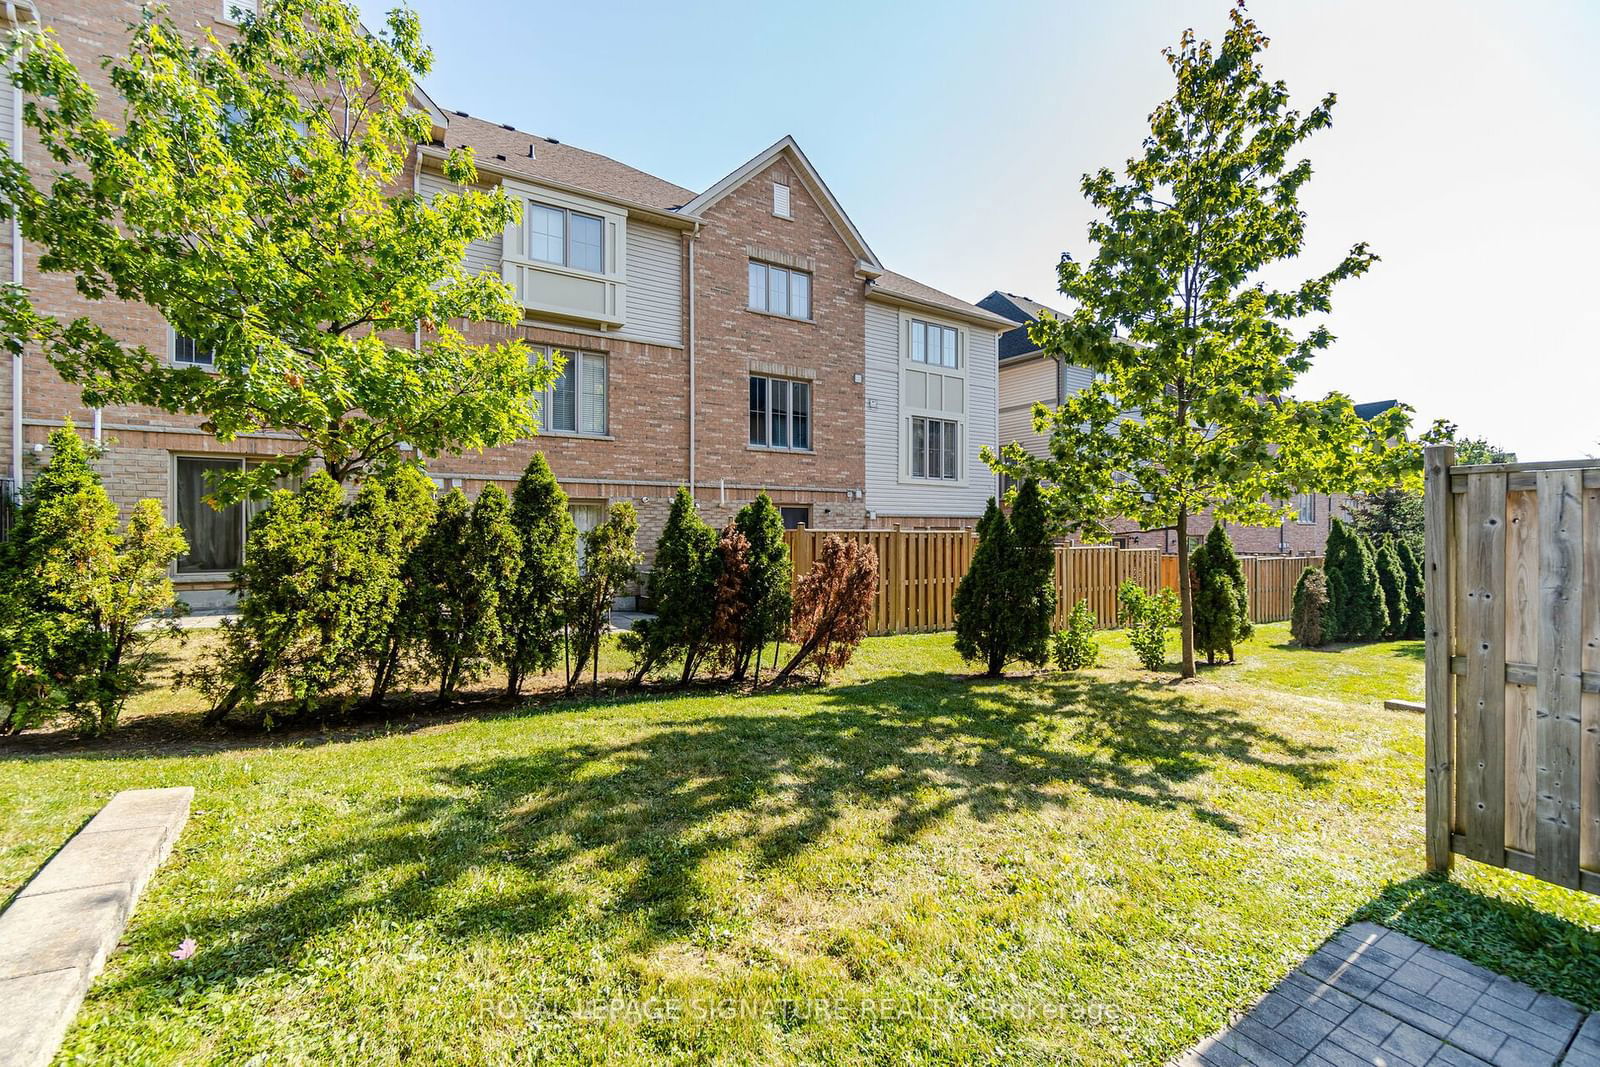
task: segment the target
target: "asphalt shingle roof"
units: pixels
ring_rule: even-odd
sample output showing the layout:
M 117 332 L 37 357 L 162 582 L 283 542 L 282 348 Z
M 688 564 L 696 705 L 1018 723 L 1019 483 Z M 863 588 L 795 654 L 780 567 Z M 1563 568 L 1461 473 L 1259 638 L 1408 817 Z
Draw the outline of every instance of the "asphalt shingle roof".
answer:
M 605 156 L 501 125 L 452 111 L 444 143 L 446 148 L 471 147 L 479 164 L 533 180 L 551 181 L 663 212 L 673 211 L 691 201 L 697 193 Z M 530 144 L 534 151 L 533 159 L 528 156 Z

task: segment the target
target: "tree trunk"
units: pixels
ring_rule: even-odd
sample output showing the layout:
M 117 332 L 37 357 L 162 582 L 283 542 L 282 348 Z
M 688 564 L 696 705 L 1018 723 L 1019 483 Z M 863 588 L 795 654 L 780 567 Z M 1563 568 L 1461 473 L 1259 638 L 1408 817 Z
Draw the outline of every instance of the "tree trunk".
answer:
M 1181 611 L 1180 616 L 1180 629 L 1182 644 L 1182 658 L 1181 677 L 1192 678 L 1196 675 L 1193 618 L 1193 598 L 1189 570 L 1190 551 L 1188 543 L 1188 512 L 1186 504 L 1180 504 L 1176 521 L 1178 568 L 1178 579 Z

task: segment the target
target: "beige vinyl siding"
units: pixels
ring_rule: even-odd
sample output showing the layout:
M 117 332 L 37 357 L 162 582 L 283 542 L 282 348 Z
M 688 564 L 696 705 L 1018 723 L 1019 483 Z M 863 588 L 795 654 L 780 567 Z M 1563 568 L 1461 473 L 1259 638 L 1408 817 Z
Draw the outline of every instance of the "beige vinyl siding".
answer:
M 627 221 L 627 246 L 626 265 L 628 289 L 627 322 L 621 332 L 644 340 L 676 345 L 682 344 L 683 294 L 681 242 L 677 231 L 631 219 Z
M 490 272 L 498 276 L 501 271 L 503 244 L 501 236 L 497 235 L 492 238 L 469 242 L 464 259 L 467 272 L 474 274 Z M 460 192 L 460 187 L 446 181 L 442 175 L 424 170 L 419 177 L 418 191 L 421 196 L 428 199 L 445 192 Z
M 1052 407 L 1061 399 L 1088 386 L 1093 380 L 1093 373 L 1088 369 L 1046 358 L 1029 358 L 1002 365 L 999 371 L 999 436 L 1001 443 L 1019 442 L 1031 454 L 1042 457 L 1048 454 L 1047 440 L 1033 431 L 1032 405 L 1038 401 Z
M 901 377 L 901 313 L 896 307 L 868 301 L 865 322 L 865 380 L 866 508 L 880 515 L 980 518 L 988 498 L 995 493 L 996 479 L 979 457 L 981 447 L 996 444 L 996 332 L 973 326 L 964 326 L 965 398 L 961 460 L 965 475 L 960 485 L 934 482 L 901 480 L 901 407 L 899 393 Z M 942 321 L 938 316 L 914 312 L 913 317 Z

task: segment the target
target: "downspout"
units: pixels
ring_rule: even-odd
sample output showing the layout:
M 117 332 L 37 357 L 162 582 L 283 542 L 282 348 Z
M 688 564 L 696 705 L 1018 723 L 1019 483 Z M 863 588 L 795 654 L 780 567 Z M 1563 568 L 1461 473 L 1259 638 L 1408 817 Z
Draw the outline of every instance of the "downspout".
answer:
M 692 499 L 695 495 L 697 486 L 696 412 L 695 305 L 695 284 L 694 251 L 699 227 L 698 223 L 686 234 L 687 250 L 687 287 L 687 316 L 685 346 L 688 368 L 688 482 Z
M 12 355 L 11 380 L 12 408 L 12 479 L 14 491 L 20 491 L 22 483 L 23 421 L 23 358 L 20 351 Z M 14 82 L 9 86 L 12 97 L 13 123 L 9 134 L 11 158 L 20 164 L 22 160 L 23 104 L 21 89 Z M 20 286 L 23 275 L 23 261 L 22 238 L 19 219 L 13 211 L 10 227 L 12 284 Z M 8 24 L 18 25 L 18 6 L 22 7 L 38 23 L 38 13 L 31 3 L 18 3 L 8 0 L 5 5 L 5 14 Z

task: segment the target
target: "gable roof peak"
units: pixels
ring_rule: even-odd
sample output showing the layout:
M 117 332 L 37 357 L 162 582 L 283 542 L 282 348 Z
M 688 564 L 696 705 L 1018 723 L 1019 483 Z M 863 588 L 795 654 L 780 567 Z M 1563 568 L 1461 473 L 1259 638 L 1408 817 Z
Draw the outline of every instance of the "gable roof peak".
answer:
M 882 272 L 883 266 L 791 134 L 786 135 L 714 184 L 682 207 L 682 213 L 698 216 L 733 191 L 764 171 L 779 157 L 788 157 L 823 209 L 824 213 L 867 272 Z

